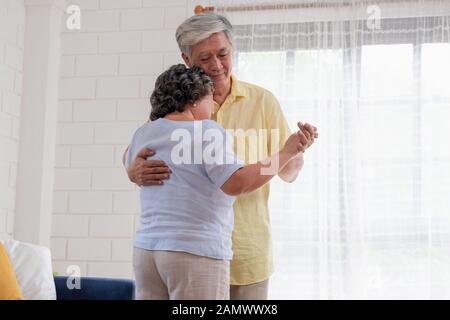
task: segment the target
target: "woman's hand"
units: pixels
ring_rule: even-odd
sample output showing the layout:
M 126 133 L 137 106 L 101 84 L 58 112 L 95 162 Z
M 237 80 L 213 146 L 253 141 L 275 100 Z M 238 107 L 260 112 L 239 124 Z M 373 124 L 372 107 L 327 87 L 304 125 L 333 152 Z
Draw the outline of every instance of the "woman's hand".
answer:
M 318 138 L 318 134 L 317 129 L 316 127 L 309 124 L 310 123 L 305 123 L 304 125 L 300 122 L 297 124 L 299 128 L 304 134 L 308 140 L 308 142 L 306 146 L 306 148 L 309 148 L 314 142 L 314 140 Z
M 308 148 L 314 143 L 314 139 L 318 138 L 317 128 L 307 123 L 304 125 L 299 121 L 298 126 L 300 130 L 293 134 L 289 137 L 285 144 L 285 148 L 281 151 L 286 153 L 289 160 L 285 166 L 280 166 L 280 169 L 278 173 L 279 177 L 284 181 L 290 183 L 295 181 L 300 171 L 303 166 L 304 162 L 302 154 Z
M 286 154 L 291 158 L 295 157 L 297 154 L 302 153 L 306 150 L 307 146 L 308 146 L 309 140 L 307 136 L 302 130 L 298 130 L 289 136 L 281 152 Z
M 169 179 L 171 171 L 164 161 L 154 160 L 147 160 L 147 157 L 153 156 L 155 153 L 153 150 L 146 148 L 140 151 L 128 169 L 128 176 L 130 180 L 140 186 L 162 185 L 164 180 Z
M 318 138 L 317 128 L 307 123 L 304 126 L 300 121 L 298 124 L 299 130 L 292 134 L 287 140 L 283 148 L 282 152 L 286 152 L 290 157 L 294 157 L 300 153 L 304 153 L 309 147 L 313 144 L 315 139 Z

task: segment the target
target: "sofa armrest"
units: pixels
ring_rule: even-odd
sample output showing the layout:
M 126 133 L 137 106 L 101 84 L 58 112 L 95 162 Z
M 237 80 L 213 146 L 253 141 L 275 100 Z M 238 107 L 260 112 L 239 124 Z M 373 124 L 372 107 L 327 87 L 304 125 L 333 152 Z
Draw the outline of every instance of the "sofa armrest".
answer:
M 69 289 L 67 286 L 67 281 L 68 277 L 64 276 L 55 276 L 54 278 L 57 296 L 57 300 L 133 300 L 134 298 L 135 285 L 133 280 L 125 279 L 102 278 L 92 277 L 80 277 L 80 289 Z

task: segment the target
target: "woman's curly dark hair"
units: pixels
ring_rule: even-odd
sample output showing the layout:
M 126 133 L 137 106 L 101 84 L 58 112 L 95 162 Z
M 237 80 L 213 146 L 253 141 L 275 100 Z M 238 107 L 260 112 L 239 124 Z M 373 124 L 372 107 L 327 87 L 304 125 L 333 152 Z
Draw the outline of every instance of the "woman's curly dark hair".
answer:
M 163 118 L 168 114 L 176 111 L 180 112 L 184 111 L 187 103 L 194 103 L 205 96 L 213 92 L 213 85 L 212 81 L 201 68 L 197 67 L 189 68 L 182 64 L 172 66 L 158 77 L 156 81 L 154 90 L 150 98 L 152 109 L 149 120 L 153 121 L 159 118 Z

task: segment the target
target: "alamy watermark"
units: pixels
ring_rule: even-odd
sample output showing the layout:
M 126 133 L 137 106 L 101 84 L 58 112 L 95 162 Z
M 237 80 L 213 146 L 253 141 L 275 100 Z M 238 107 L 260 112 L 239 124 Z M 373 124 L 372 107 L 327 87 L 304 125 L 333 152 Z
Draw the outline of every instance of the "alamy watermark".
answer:
M 81 28 L 81 8 L 77 5 L 71 5 L 67 7 L 66 12 L 69 16 L 66 20 L 66 28 L 69 30 L 80 30 Z
M 81 268 L 77 265 L 69 265 L 66 270 L 66 274 L 68 274 L 68 279 L 67 277 L 66 285 L 69 290 L 73 290 L 75 289 L 80 290 L 81 288 Z
M 367 17 L 366 24 L 368 29 L 371 30 L 377 30 L 381 29 L 381 8 L 377 5 L 369 5 L 366 10 L 366 12 L 369 16 Z
M 235 164 L 239 161 L 233 152 L 234 149 L 241 160 L 247 163 L 255 163 L 268 158 L 268 146 L 270 143 L 270 152 L 275 153 L 279 151 L 280 129 L 271 129 L 270 131 L 266 129 L 247 129 L 249 130 L 238 129 L 234 130 L 228 129 L 224 131 L 217 128 L 209 128 L 204 131 L 201 122 L 195 122 L 193 132 L 186 129 L 180 128 L 173 130 L 170 137 L 171 141 L 175 143 L 171 150 L 171 160 L 175 165 L 188 164 L 201 164 L 212 165 Z M 263 166 L 261 170 L 261 174 L 266 175 L 273 175 L 278 173 L 279 167 L 278 156 L 273 156 L 269 162 L 262 162 Z

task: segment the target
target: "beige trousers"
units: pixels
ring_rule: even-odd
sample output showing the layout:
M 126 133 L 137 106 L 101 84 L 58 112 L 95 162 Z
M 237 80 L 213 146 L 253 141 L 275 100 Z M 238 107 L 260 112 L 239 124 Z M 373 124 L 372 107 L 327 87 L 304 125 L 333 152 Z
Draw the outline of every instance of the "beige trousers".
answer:
M 230 285 L 230 300 L 267 300 L 268 296 L 268 291 L 269 279 L 258 283 L 247 285 Z
M 163 251 L 151 251 L 138 248 L 134 248 L 133 257 L 133 264 L 136 281 L 136 300 L 160 300 L 164 299 L 185 300 L 229 300 L 229 261 L 213 259 L 183 252 Z

